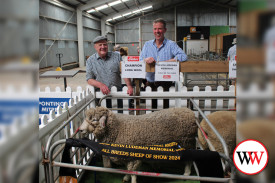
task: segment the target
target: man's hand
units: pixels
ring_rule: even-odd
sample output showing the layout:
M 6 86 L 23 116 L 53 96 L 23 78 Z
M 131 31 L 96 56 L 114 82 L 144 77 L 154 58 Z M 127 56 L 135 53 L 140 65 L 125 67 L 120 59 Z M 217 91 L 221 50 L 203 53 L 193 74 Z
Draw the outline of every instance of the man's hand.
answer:
M 145 62 L 149 64 L 151 64 L 155 62 L 156 62 L 154 58 L 153 57 L 149 57 L 145 59 Z
M 128 87 L 127 94 L 129 94 L 131 97 L 133 94 L 133 88 L 130 84 L 130 86 L 126 86 Z
M 105 85 L 106 84 L 101 83 L 100 88 L 101 92 L 105 95 L 108 95 L 110 92 L 109 88 Z

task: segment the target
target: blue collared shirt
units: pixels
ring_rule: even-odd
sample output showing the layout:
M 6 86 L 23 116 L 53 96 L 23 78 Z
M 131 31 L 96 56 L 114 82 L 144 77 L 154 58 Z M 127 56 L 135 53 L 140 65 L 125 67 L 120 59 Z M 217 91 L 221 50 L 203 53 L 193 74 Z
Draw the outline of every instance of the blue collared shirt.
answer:
M 163 43 L 158 49 L 154 39 L 153 40 L 147 41 L 144 45 L 140 56 L 142 60 L 149 57 L 153 57 L 156 61 L 165 61 L 171 59 L 176 59 L 181 62 L 187 60 L 187 56 L 183 51 L 175 42 L 165 38 L 164 39 Z M 155 80 L 155 73 L 153 72 L 148 72 L 147 71 L 146 76 L 147 81 L 152 82 L 156 81 Z
M 86 62 L 86 80 L 93 79 L 105 84 L 110 90 L 112 86 L 115 86 L 120 89 L 121 85 L 120 66 L 121 57 L 120 54 L 113 52 L 108 52 L 105 60 L 103 59 L 96 53 L 89 57 Z

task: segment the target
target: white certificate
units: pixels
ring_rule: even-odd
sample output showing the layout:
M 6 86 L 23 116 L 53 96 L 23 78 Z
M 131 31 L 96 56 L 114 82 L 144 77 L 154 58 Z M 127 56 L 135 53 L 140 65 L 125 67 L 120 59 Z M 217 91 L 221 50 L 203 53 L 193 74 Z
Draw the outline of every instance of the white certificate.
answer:
M 145 63 L 143 61 L 135 62 L 131 62 L 123 61 L 122 63 L 121 61 L 121 66 L 122 78 L 145 78 L 145 73 L 146 75 L 145 68 Z
M 236 78 L 236 73 L 237 69 L 236 60 L 235 59 L 231 59 L 229 62 L 229 78 L 234 79 Z
M 266 68 L 266 72 L 270 74 L 274 74 L 275 72 L 275 48 L 273 46 L 269 46 L 266 51 L 266 64 L 265 62 Z
M 179 81 L 179 62 L 157 62 L 155 66 L 155 81 Z

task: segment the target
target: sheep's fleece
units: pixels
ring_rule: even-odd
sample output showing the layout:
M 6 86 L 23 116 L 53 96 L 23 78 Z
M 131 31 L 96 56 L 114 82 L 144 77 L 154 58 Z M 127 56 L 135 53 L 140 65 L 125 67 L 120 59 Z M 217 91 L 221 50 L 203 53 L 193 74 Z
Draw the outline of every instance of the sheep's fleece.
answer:
M 224 139 L 228 147 L 229 155 L 232 156 L 236 145 L 236 112 L 234 111 L 216 111 L 206 116 Z M 217 137 L 209 126 L 204 119 L 203 119 L 200 124 L 203 129 L 212 143 L 216 150 L 216 151 L 224 153 L 222 145 L 218 139 Z M 204 149 L 207 148 L 207 144 L 202 135 L 201 131 L 198 128 L 198 139 L 199 141 L 202 145 Z
M 139 145 L 148 145 L 165 143 L 173 141 L 179 142 L 181 146 L 187 149 L 195 148 L 195 137 L 197 129 L 194 112 L 187 108 L 174 108 L 166 109 L 148 114 L 136 116 L 132 115 L 116 114 L 112 112 L 106 108 L 102 107 L 97 107 L 96 109 L 92 108 L 86 111 L 86 121 L 90 124 L 94 121 L 100 121 L 94 125 L 90 125 L 86 126 L 86 132 L 93 133 L 99 142 L 103 142 L 124 144 Z M 99 119 L 103 116 L 107 116 L 105 122 Z M 85 128 L 81 127 L 82 132 L 85 132 Z
M 186 149 L 195 149 L 195 138 L 197 126 L 196 125 L 194 112 L 187 108 L 174 108 L 166 109 L 148 114 L 136 116 L 132 115 L 115 114 L 106 108 L 102 107 L 97 107 L 96 109 L 92 108 L 86 111 L 86 118 L 80 128 L 81 133 L 93 133 L 99 142 L 135 145 L 148 145 L 161 144 L 174 141 L 179 143 L 180 146 Z M 141 160 L 127 160 L 115 157 L 103 156 L 103 161 L 104 167 L 112 167 L 111 161 L 116 164 L 125 164 L 128 170 L 133 171 L 138 170 L 141 165 Z M 126 182 L 130 180 L 130 175 L 125 175 L 122 182 Z M 131 182 L 136 183 L 137 175 L 131 175 Z M 186 166 L 185 173 L 186 175 L 190 174 L 190 167 Z

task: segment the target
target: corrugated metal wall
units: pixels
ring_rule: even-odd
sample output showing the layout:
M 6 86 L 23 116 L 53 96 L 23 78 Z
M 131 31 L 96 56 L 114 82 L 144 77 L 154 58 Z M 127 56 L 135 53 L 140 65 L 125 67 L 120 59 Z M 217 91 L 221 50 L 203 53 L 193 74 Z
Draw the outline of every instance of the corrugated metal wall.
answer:
M 64 55 L 61 59 L 62 64 L 73 62 L 78 62 L 77 38 L 76 19 L 76 14 L 73 12 L 53 5 L 45 2 L 41 0 L 39 6 L 40 11 L 39 32 L 40 60 L 43 56 L 43 58 L 40 63 L 40 68 L 51 66 L 55 67 L 59 66 L 59 62 L 56 54 L 61 53 Z M 64 30 L 61 32 L 62 28 L 64 27 L 67 21 L 69 22 Z M 54 42 L 53 40 L 57 39 L 59 37 L 60 40 Z M 46 55 L 45 54 L 46 50 L 49 50 Z
M 202 2 L 196 2 L 192 3 L 177 7 L 177 26 L 223 26 L 229 25 L 228 18 L 228 8 L 221 7 L 217 5 L 210 4 Z M 230 17 L 230 24 L 231 26 L 235 26 L 237 25 L 236 20 L 236 12 L 235 10 L 231 10 Z
M 115 44 L 115 33 L 114 26 L 108 25 L 106 25 L 106 32 L 108 40 L 111 42 L 108 46 L 109 46 L 109 50 L 108 48 L 109 51 L 113 51 L 113 47 Z
M 40 63 L 40 68 L 48 67 L 51 66 L 55 67 L 59 66 L 59 62 L 56 53 L 61 53 L 64 55 L 61 59 L 62 64 L 74 62 L 78 62 L 78 50 L 77 37 L 76 12 L 65 9 L 40 0 L 39 9 L 40 18 L 39 21 L 39 43 L 40 49 L 39 53 L 41 62 Z M 96 36 L 101 35 L 101 22 L 87 17 L 83 15 L 83 29 L 84 51 L 84 56 L 89 56 L 95 53 L 94 47 L 92 41 Z M 59 37 L 58 41 L 52 41 L 58 38 Z M 70 22 L 65 27 L 66 22 Z M 45 54 L 46 50 L 49 50 L 46 55 Z M 65 29 L 60 33 L 63 28 Z
M 132 20 L 118 24 L 115 27 L 115 37 L 116 44 L 118 44 L 122 47 L 128 47 L 128 51 L 129 55 L 138 55 L 137 48 L 138 45 L 139 47 L 139 18 Z
M 91 19 L 87 17 L 83 16 L 83 29 L 84 51 L 84 56 L 85 58 L 91 55 L 96 52 L 94 48 L 94 46 L 92 42 L 94 38 L 100 35 L 101 35 L 101 22 L 93 19 Z
M 115 27 L 116 43 L 122 45 L 120 46 L 124 46 L 128 47 L 128 51 L 129 55 L 138 55 L 137 48 L 139 45 L 139 41 L 141 41 L 141 47 L 143 47 L 144 43 L 149 40 L 154 39 L 153 31 L 152 30 L 152 26 L 153 20 L 157 19 L 158 18 L 164 18 L 167 22 L 167 31 L 165 35 L 167 39 L 175 40 L 175 35 L 174 14 L 174 9 L 164 11 L 145 16 L 139 19 L 137 18 L 132 20 L 117 24 Z M 140 40 L 140 35 L 139 29 L 141 23 L 141 38 Z
M 141 40 L 141 44 L 143 46 L 145 42 L 149 40 L 154 39 L 152 28 L 152 23 L 154 19 L 160 18 L 164 18 L 167 22 L 167 31 L 165 37 L 174 41 L 175 41 L 175 8 L 171 8 L 164 11 L 162 11 L 150 14 L 140 18 L 140 23 L 139 22 L 139 19 L 135 19 L 121 23 L 115 25 L 116 29 L 115 31 L 116 37 L 116 42 L 121 45 L 129 47 L 129 55 L 137 55 L 136 47 L 139 40 Z M 226 26 L 230 25 L 230 33 L 236 33 L 237 20 L 236 17 L 236 10 L 230 10 L 230 18 L 228 18 L 229 14 L 229 9 L 215 5 L 201 2 L 194 2 L 182 6 L 176 7 L 177 19 L 177 26 Z M 141 39 L 139 37 L 139 24 L 141 25 Z M 136 45 L 133 48 L 132 44 Z
M 40 59 L 43 57 L 45 52 L 51 45 L 68 20 L 71 19 L 60 36 L 61 41 L 56 41 L 50 50 L 40 63 L 40 68 L 51 66 L 55 67 L 59 65 L 56 55 L 58 53 L 63 53 L 62 63 L 78 62 L 77 28 L 76 23 L 76 13 L 42 1 L 40 1 L 40 43 Z M 163 11 L 156 12 L 142 17 L 116 24 L 115 27 L 106 24 L 106 31 L 108 38 L 111 42 L 109 46 L 109 50 L 112 50 L 115 43 L 119 44 L 123 47 L 128 47 L 129 55 L 138 55 L 137 48 L 139 45 L 139 41 L 141 41 L 141 46 L 143 46 L 145 42 L 154 38 L 152 27 L 153 20 L 160 18 L 164 18 L 167 22 L 167 31 L 164 37 L 175 41 L 175 8 L 171 8 Z M 230 25 L 230 31 L 235 34 L 237 22 L 235 9 L 230 11 L 230 18 L 228 18 L 229 13 L 228 8 L 219 7 L 219 6 L 201 2 L 194 2 L 182 6 L 176 7 L 177 17 L 177 26 L 226 26 Z M 84 50 L 84 56 L 89 56 L 96 52 L 93 47 L 92 41 L 96 36 L 101 35 L 101 22 L 87 17 L 83 15 L 83 28 Z
M 153 21 L 158 18 L 162 18 L 165 19 L 167 24 L 166 25 L 167 30 L 165 34 L 165 37 L 168 39 L 175 41 L 175 21 L 174 8 L 170 8 L 172 9 L 167 9 L 167 10 L 152 14 L 149 15 L 142 18 L 141 21 L 141 42 L 142 48 L 146 41 L 154 39 L 153 28 Z

